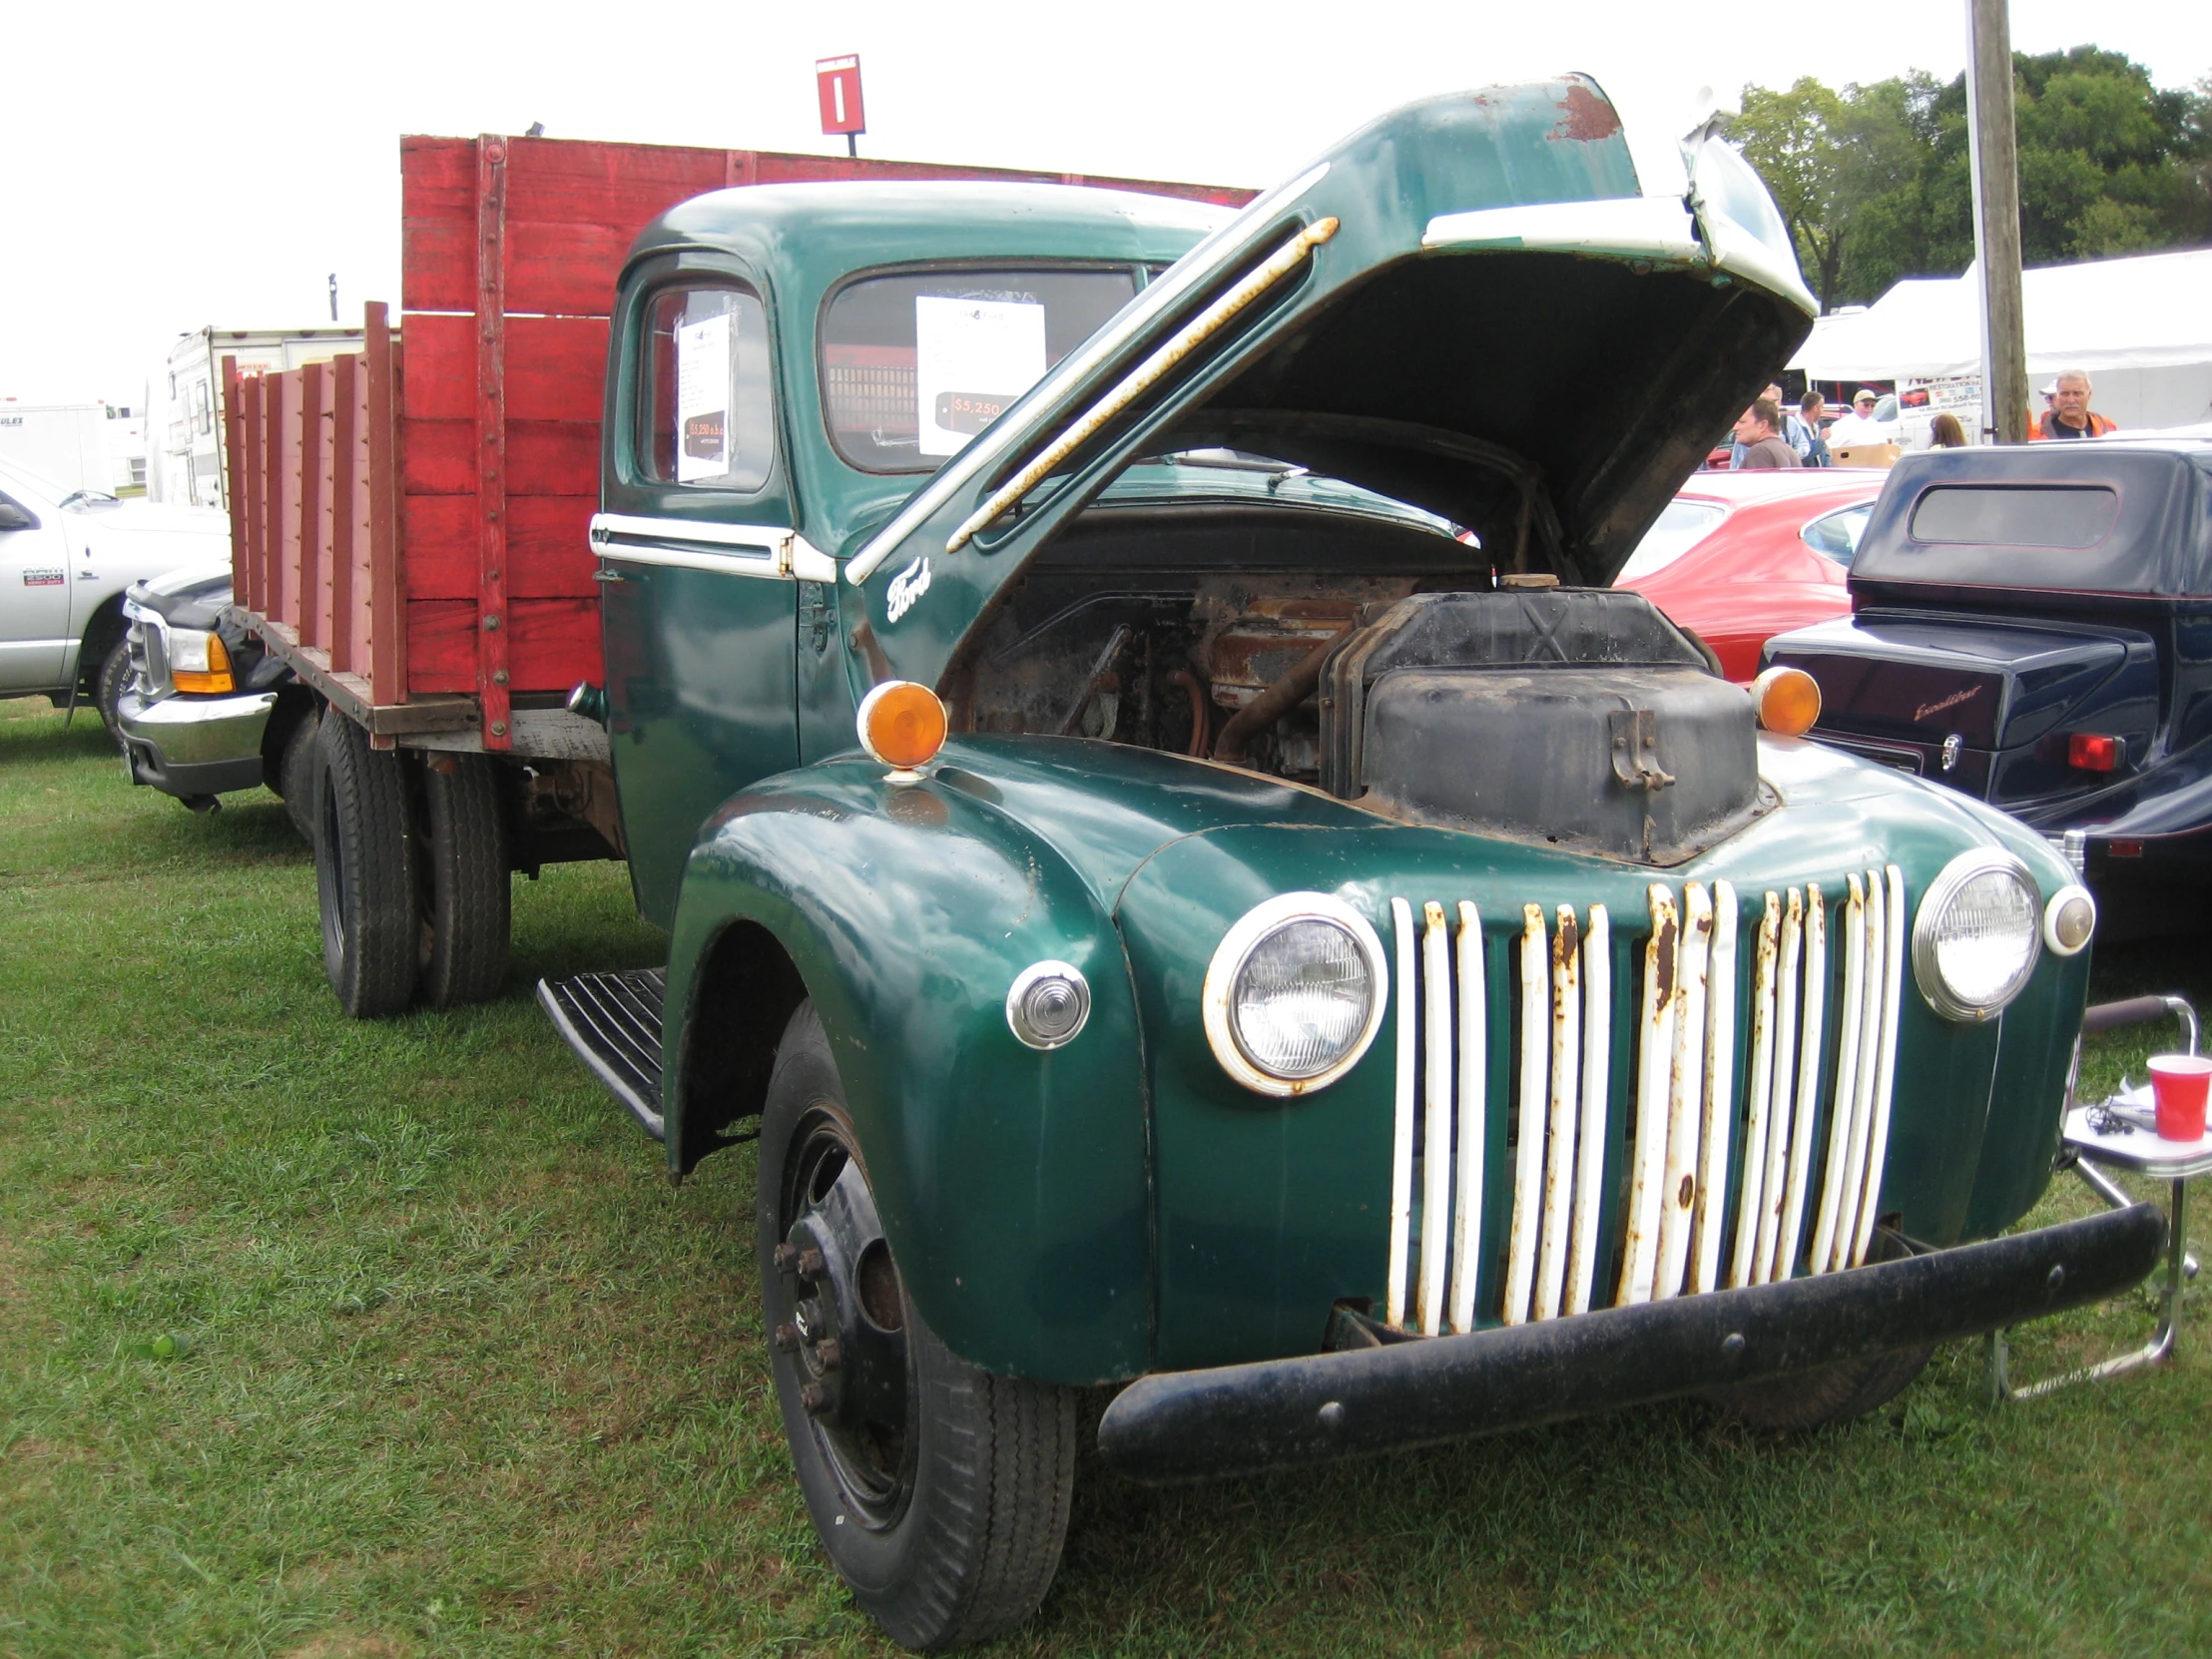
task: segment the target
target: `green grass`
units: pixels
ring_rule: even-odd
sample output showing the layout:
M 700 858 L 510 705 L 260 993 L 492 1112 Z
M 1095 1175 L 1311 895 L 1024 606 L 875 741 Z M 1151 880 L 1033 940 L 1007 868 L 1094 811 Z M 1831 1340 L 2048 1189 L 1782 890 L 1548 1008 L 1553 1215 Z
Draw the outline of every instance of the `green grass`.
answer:
M 722 1155 L 672 1190 L 658 1154 L 561 1050 L 526 993 L 538 975 L 656 958 L 616 866 L 560 866 L 517 886 L 514 989 L 497 1005 L 360 1026 L 336 1016 L 321 977 L 310 862 L 273 797 L 242 798 L 212 819 L 125 784 L 94 723 L 0 703 L 0 1656 L 774 1655 L 888 1652 L 825 1568 L 793 1485 L 769 1386 L 746 1229 L 751 1151 Z M 1319 1473 L 1161 1493 L 1118 1482 L 1087 1458 L 1064 1568 L 1040 1618 L 1002 1649 L 1017 1654 L 2201 1653 L 2212 1650 L 2205 1424 L 2212 1415 L 2212 1323 L 2169 1370 L 1993 1413 L 1978 1403 L 1978 1349 L 1949 1350 L 1896 1405 L 1853 1427 L 1788 1441 L 1743 1433 L 1686 1404 Z M 2020 1338 L 2022 1372 L 2139 1342 L 2149 1327 L 2140 1295 Z M 2199 967 L 2141 951 L 2100 965 L 2098 994 L 2207 983 Z M 2155 1032 L 2098 1046 L 2093 1082 L 2138 1059 Z M 2087 1212 L 2067 1181 L 2036 1219 Z

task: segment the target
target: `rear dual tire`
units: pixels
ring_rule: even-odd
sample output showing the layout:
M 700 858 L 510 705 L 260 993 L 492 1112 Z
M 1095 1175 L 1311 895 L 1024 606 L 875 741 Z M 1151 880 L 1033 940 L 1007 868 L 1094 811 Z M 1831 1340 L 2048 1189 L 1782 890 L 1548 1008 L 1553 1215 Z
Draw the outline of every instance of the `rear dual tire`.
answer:
M 441 756 L 418 773 L 396 750 L 375 751 L 356 722 L 328 716 L 314 738 L 317 765 L 306 767 L 326 976 L 341 1007 L 352 1018 L 378 1018 L 398 1014 L 420 996 L 437 1008 L 490 999 L 506 980 L 510 938 L 509 879 L 503 806 L 492 762 L 481 756 Z

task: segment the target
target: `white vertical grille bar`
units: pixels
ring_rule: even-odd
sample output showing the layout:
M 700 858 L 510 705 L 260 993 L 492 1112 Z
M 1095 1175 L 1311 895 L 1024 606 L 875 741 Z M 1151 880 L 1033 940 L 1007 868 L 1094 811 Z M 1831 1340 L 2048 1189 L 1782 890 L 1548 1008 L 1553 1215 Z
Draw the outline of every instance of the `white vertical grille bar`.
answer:
M 1861 879 L 1855 871 L 1847 876 L 1847 898 L 1844 910 L 1845 985 L 1839 1028 L 1839 1063 L 1831 1102 L 1829 1134 L 1821 1196 L 1808 1263 L 1812 1274 L 1831 1272 L 1835 1244 L 1840 1230 L 1848 1237 L 1849 1219 L 1841 1214 L 1849 1189 L 1851 1150 L 1854 1139 L 1864 1148 L 1864 1125 L 1857 1122 L 1858 1081 L 1867 966 L 1866 907 Z
M 1596 1238 L 1604 1202 L 1603 1181 L 1608 1135 L 1611 986 L 1608 912 L 1603 905 L 1591 905 L 1582 951 L 1584 1001 L 1581 1073 L 1581 1118 L 1577 1139 L 1573 1226 L 1567 1269 L 1566 1312 L 1571 1315 L 1589 1311 L 1594 1282 Z
M 1703 1109 L 1706 1008 L 1713 917 L 1709 891 L 1699 882 L 1686 886 L 1675 987 L 1676 1000 L 1668 1106 L 1668 1144 L 1662 1195 L 1659 1263 L 1654 1286 L 1654 1298 L 1667 1299 L 1682 1293 L 1690 1246 L 1699 1161 L 1699 1139 Z
M 1573 906 L 1562 904 L 1556 910 L 1556 927 L 1551 944 L 1550 1054 L 1549 1105 L 1543 1185 L 1543 1209 L 1533 1314 L 1535 1320 L 1555 1319 L 1561 1312 L 1573 1199 L 1581 1033 L 1580 934 Z
M 1864 914 L 1865 985 L 1852 1113 L 1852 1133 L 1847 1149 L 1846 1168 L 1840 1196 L 1836 1234 L 1828 1254 L 1829 1272 L 1851 1267 L 1858 1231 L 1860 1199 L 1865 1183 L 1874 1112 L 1883 1025 L 1882 1000 L 1886 950 L 1886 905 L 1882 872 L 1868 870 Z
M 1775 1283 L 1783 1213 L 1785 1208 L 1796 1099 L 1796 1054 L 1800 999 L 1804 898 L 1799 888 L 1789 887 L 1780 940 L 1781 962 L 1777 993 L 1777 1026 L 1766 1177 L 1767 1193 L 1761 1213 L 1755 1284 Z
M 1707 998 L 1704 1107 L 1700 1132 L 1700 1159 L 1691 1242 L 1690 1291 L 1700 1294 L 1719 1288 L 1726 1187 L 1734 1123 L 1734 1076 L 1736 1056 L 1736 983 L 1738 904 L 1734 886 L 1724 880 L 1714 882 L 1711 957 Z
M 1423 1208 L 1418 1279 L 1418 1317 L 1423 1335 L 1439 1336 L 1443 1314 L 1447 1246 L 1450 1230 L 1452 1119 L 1451 1073 L 1453 1056 L 1451 990 L 1445 917 L 1441 903 L 1431 900 L 1424 903 L 1421 965 L 1425 1028 L 1423 1089 L 1425 1109 L 1423 1147 Z
M 1479 1282 L 1487 1127 L 1486 1006 L 1482 933 L 1477 906 L 1460 900 L 1455 944 L 1457 1005 L 1457 1171 L 1450 1294 L 1450 1328 L 1461 1333 L 1474 1331 Z
M 1828 978 L 1825 901 L 1818 883 L 1806 884 L 1804 990 L 1798 1049 L 1798 1073 L 1785 1208 L 1779 1235 L 1774 1277 L 1778 1283 L 1793 1278 L 1804 1216 L 1823 1051 L 1825 996 Z
M 1639 1004 L 1637 1118 L 1622 1274 L 1616 1301 L 1622 1305 L 1650 1301 L 1658 1262 L 1661 1189 L 1667 1149 L 1667 1118 L 1675 1006 L 1674 985 L 1679 924 L 1673 893 L 1664 883 L 1653 883 L 1648 890 L 1652 934 L 1647 942 Z
M 1891 863 L 1885 870 L 1887 895 L 1882 986 L 1882 1012 L 1869 1149 L 1851 1257 L 1853 1267 L 1865 1264 L 1878 1214 L 1889 1136 L 1902 1001 L 1903 960 L 1908 926 L 1904 880 L 1900 866 Z
M 1534 1276 L 1541 1200 L 1547 1084 L 1549 980 L 1544 919 L 1540 905 L 1525 903 L 1520 958 L 1521 1058 L 1517 1122 L 1518 1135 L 1513 1208 L 1503 1320 L 1508 1326 L 1527 1322 Z
M 1409 904 L 1401 897 L 1391 897 L 1396 1001 L 1395 1054 L 1396 1061 L 1391 1174 L 1391 1197 L 1385 1317 L 1390 1328 L 1402 1328 L 1406 1303 L 1411 1195 L 1412 1132 L 1416 1083 L 1416 1032 L 1418 996 L 1414 971 L 1413 928 Z
M 1767 891 L 1757 936 L 1752 1003 L 1753 1046 L 1746 1084 L 1750 1105 L 1734 1247 L 1728 1283 L 1732 1288 L 1752 1285 L 1765 1200 L 1769 1151 L 1768 1130 L 1773 1090 L 1780 905 L 1778 893 Z

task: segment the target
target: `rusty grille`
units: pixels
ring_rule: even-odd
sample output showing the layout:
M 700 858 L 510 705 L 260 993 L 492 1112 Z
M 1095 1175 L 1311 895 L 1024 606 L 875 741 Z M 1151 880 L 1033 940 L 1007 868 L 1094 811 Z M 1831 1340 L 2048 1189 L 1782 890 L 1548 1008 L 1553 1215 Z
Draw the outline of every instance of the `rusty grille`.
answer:
M 1728 882 L 1650 885 L 1647 912 L 1621 950 L 1606 906 L 1523 905 L 1516 931 L 1488 935 L 1474 902 L 1392 898 L 1396 1073 L 1386 1320 L 1433 1336 L 1836 1270 L 1864 1263 L 1872 1238 L 1888 1139 L 1908 915 L 1902 871 L 1893 866 L 1768 891 L 1747 903 Z

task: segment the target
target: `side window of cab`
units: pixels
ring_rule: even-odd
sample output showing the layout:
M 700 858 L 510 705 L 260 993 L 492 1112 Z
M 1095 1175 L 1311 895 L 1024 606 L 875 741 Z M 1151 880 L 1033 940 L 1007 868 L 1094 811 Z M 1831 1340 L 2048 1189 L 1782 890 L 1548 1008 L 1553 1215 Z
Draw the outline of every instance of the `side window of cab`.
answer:
M 638 483 L 744 493 L 762 489 L 774 471 L 776 422 L 766 311 L 758 293 L 733 279 L 696 279 L 665 284 L 646 295 L 638 316 L 640 334 L 631 425 L 631 458 Z

